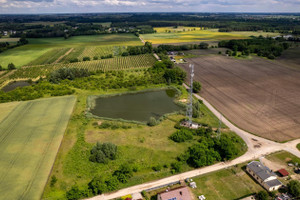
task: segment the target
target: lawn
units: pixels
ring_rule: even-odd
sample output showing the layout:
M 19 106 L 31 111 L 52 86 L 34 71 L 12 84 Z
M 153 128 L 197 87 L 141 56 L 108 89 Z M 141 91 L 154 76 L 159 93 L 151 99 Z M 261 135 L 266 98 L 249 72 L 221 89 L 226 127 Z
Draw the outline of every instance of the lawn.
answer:
M 250 177 L 242 168 L 242 167 L 246 165 L 239 165 L 230 168 L 211 173 L 200 176 L 192 179 L 197 183 L 197 188 L 192 190 L 196 197 L 197 196 L 204 195 L 208 199 L 220 199 L 225 200 L 240 199 L 241 197 L 248 196 L 256 192 L 263 190 L 263 188 Z
M 69 39 L 65 39 L 60 37 L 56 38 L 38 38 L 34 39 L 28 38 L 29 44 L 23 46 L 8 50 L 0 54 L 0 65 L 2 65 L 5 69 L 10 62 L 14 63 L 18 67 L 22 66 L 27 65 L 31 62 L 35 64 L 34 60 L 38 59 L 42 59 L 41 57 L 52 55 L 51 50 L 55 52 L 57 50 L 64 48 L 73 48 L 87 46 L 131 46 L 142 45 L 140 39 L 132 34 L 104 34 L 102 35 L 80 36 L 69 37 Z M 61 51 L 61 54 L 56 56 L 58 57 L 64 55 L 65 51 Z M 50 52 L 49 55 L 46 53 Z M 37 64 L 42 64 L 41 62 Z
M 0 191 L 1 195 L 0 199 L 40 199 L 57 153 L 72 111 L 76 98 L 73 96 L 62 97 L 43 99 L 18 103 L 15 107 L 0 124 L 1 135 L 0 136 Z M 3 104 L 4 106 L 8 105 L 14 107 L 10 104 Z
M 261 35 L 266 36 L 270 36 L 279 35 L 276 33 L 254 32 L 253 31 L 245 32 L 220 32 L 216 29 L 209 29 L 205 30 L 197 27 L 180 27 L 176 28 L 170 27 L 160 27 L 155 29 L 158 33 L 150 34 L 142 34 L 141 36 L 145 41 L 149 41 L 154 44 L 169 43 L 178 43 L 204 41 L 215 41 L 235 39 L 246 39 L 250 36 L 257 36 Z
M 197 142 L 199 136 L 195 136 L 195 140 L 182 143 L 175 143 L 168 138 L 175 130 L 174 126 L 178 120 L 182 119 L 185 116 L 179 115 L 172 115 L 158 125 L 153 127 L 148 126 L 122 122 L 112 122 L 115 124 L 130 126 L 132 127 L 128 129 L 121 128 L 115 129 L 106 128 L 101 130 L 97 125 L 99 120 L 91 118 L 86 118 L 83 113 L 86 107 L 86 97 L 96 93 L 91 91 L 78 91 L 78 98 L 77 105 L 68 127 L 59 153 L 51 175 L 57 177 L 58 181 L 55 185 L 51 187 L 49 181 L 44 194 L 43 199 L 65 199 L 65 191 L 69 189 L 75 183 L 82 188 L 87 186 L 88 182 L 92 180 L 95 176 L 105 177 L 114 172 L 120 165 L 128 163 L 135 167 L 137 170 L 127 183 L 119 185 L 119 189 L 172 175 L 170 164 L 176 161 L 176 157 L 186 151 L 188 147 Z M 118 158 L 105 164 L 94 163 L 89 160 L 90 151 L 97 141 L 102 142 L 110 142 L 116 144 L 119 150 Z M 202 122 L 208 122 L 214 125 L 218 124 L 217 118 L 207 112 L 207 108 L 202 106 L 204 117 L 197 119 Z M 125 89 L 119 90 L 97 91 L 98 94 L 118 93 L 127 91 Z M 193 169 L 183 162 L 182 167 L 182 171 L 187 171 Z M 162 170 L 156 172 L 151 168 L 160 165 Z M 142 90 L 147 88 L 142 87 L 138 87 L 137 90 Z M 235 134 L 227 131 L 223 134 Z M 100 120 L 102 123 L 106 120 Z

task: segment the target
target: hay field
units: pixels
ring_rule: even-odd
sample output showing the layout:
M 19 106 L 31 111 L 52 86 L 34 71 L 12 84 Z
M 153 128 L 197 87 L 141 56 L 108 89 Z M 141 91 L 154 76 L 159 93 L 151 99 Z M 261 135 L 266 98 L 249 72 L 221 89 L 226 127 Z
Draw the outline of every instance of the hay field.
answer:
M 266 36 L 270 36 L 279 35 L 276 33 L 254 32 L 255 31 L 243 32 L 218 32 L 218 29 L 211 29 L 205 30 L 201 28 L 195 27 L 179 27 L 177 28 L 169 27 L 154 28 L 158 33 L 150 34 L 142 34 L 141 36 L 145 41 L 149 41 L 155 44 L 178 43 L 197 42 L 206 41 L 215 41 L 235 39 L 246 39 L 250 36 L 257 36 L 261 35 Z
M 106 34 L 102 35 L 80 36 L 69 37 L 71 38 L 65 39 L 60 37 L 56 38 L 44 38 L 28 39 L 29 44 L 23 46 L 8 50 L 0 54 L 0 63 L 5 69 L 9 63 L 13 62 L 16 66 L 18 68 L 22 66 L 27 65 L 31 62 L 38 64 L 34 61 L 37 59 L 43 60 L 42 57 L 48 57 L 52 55 L 54 51 L 64 48 L 73 48 L 87 46 L 130 46 L 143 45 L 139 38 L 131 34 Z M 64 55 L 65 51 L 61 51 L 61 55 L 57 55 L 57 57 Z M 42 65 L 43 63 L 37 63 Z
M 70 116 L 76 99 L 74 96 L 67 96 L 65 97 L 51 98 L 24 102 L 20 102 L 0 123 L 0 194 L 0 199 L 40 199 L 42 194 L 53 164 Z M 9 104 L 1 104 L 1 106 L 5 106 Z
M 284 141 L 299 138 L 300 126 L 300 72 L 286 67 L 275 61 L 271 61 L 261 58 L 255 57 L 250 60 L 235 59 L 223 56 L 202 56 L 197 58 L 186 58 L 187 62 L 195 64 L 195 80 L 202 82 L 203 89 L 200 94 L 227 117 L 231 121 L 241 128 L 257 135 L 276 141 Z M 188 69 L 188 64 L 182 64 L 183 69 Z

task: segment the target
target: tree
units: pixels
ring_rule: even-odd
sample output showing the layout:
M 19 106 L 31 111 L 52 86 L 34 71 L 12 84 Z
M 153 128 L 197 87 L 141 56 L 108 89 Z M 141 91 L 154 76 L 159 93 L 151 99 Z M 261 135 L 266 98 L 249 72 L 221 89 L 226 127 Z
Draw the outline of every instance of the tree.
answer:
M 9 63 L 8 66 L 8 70 L 12 70 L 16 69 L 15 65 L 13 63 Z
M 300 182 L 296 180 L 293 180 L 291 181 L 287 184 L 288 192 L 294 196 L 295 197 L 299 197 L 300 195 Z
M 193 135 L 192 134 L 189 130 L 185 129 L 182 129 L 178 130 L 170 136 L 170 139 L 173 140 L 173 141 L 178 143 L 185 142 L 185 141 L 193 139 Z
M 91 190 L 94 195 L 98 195 L 103 193 L 107 191 L 107 185 L 105 183 L 105 179 L 104 181 L 103 177 L 94 177 L 88 184 L 88 188 Z
M 268 200 L 269 196 L 269 194 L 264 190 L 257 193 L 257 199 L 260 200 Z
M 129 181 L 127 180 L 133 176 L 133 171 L 132 167 L 128 164 L 124 164 L 120 166 L 119 169 L 114 172 L 113 175 L 114 176 L 115 176 L 120 182 L 125 183 Z
M 100 163 L 106 163 L 109 161 L 107 160 L 112 160 L 116 159 L 117 155 L 117 146 L 111 143 L 105 143 L 101 144 L 100 142 L 96 142 L 98 143 L 92 148 L 90 157 L 90 161 Z
M 88 196 L 86 192 L 87 191 L 83 191 L 79 189 L 77 185 L 74 185 L 68 192 L 67 190 L 66 196 L 68 200 L 77 200 L 83 198 L 81 197 L 86 197 Z
M 2 66 L 0 64 L 0 71 L 3 71 L 4 70 Z
M 201 87 L 202 87 L 200 82 L 194 81 L 193 84 L 193 92 L 196 93 L 200 92 L 201 91 Z
M 209 45 L 208 43 L 202 42 L 199 44 L 199 48 L 202 49 L 208 49 Z

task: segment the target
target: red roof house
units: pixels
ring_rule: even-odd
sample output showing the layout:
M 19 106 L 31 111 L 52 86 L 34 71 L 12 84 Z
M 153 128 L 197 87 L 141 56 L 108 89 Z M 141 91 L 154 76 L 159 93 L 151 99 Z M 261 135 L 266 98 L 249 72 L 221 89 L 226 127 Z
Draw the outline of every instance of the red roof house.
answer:
M 158 194 L 158 200 L 192 200 L 192 198 L 189 190 L 188 187 L 181 187 L 169 191 Z

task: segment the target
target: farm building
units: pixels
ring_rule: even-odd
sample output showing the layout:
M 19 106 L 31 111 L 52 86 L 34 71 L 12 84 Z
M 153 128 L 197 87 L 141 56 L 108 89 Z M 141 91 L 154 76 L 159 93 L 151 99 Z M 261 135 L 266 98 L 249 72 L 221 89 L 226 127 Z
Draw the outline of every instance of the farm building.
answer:
M 158 200 L 192 200 L 192 198 L 189 190 L 188 187 L 181 187 L 168 191 L 158 194 Z
M 257 161 L 252 161 L 247 165 L 246 169 L 249 174 L 261 185 L 267 190 L 269 191 L 273 191 L 279 189 L 282 185 L 282 184 L 277 178 L 276 174 L 269 169 L 269 168 L 265 166 L 261 163 Z
M 278 173 L 283 177 L 290 175 L 289 174 L 285 169 L 281 169 L 277 171 L 279 172 Z

